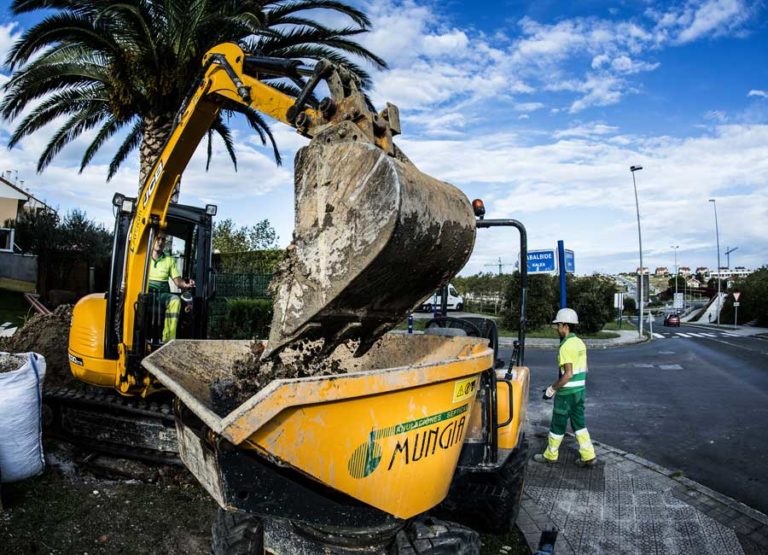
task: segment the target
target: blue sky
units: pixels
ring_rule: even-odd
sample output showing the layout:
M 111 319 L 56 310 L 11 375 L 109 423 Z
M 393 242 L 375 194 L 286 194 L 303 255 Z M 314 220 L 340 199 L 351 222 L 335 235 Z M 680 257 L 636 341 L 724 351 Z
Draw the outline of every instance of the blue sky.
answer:
M 708 198 L 717 198 L 721 249 L 737 247 L 730 264 L 755 268 L 768 263 L 768 8 L 762 3 L 743 0 L 530 2 L 384 1 L 354 3 L 369 13 L 374 26 L 360 41 L 389 62 L 389 70 L 374 72 L 373 98 L 379 108 L 388 100 L 400 106 L 403 129 L 399 144 L 422 171 L 457 185 L 471 198 L 484 198 L 490 218 L 515 218 L 527 225 L 530 249 L 553 247 L 560 238 L 575 252 L 577 273 L 631 271 L 638 265 L 637 223 L 630 165 L 644 165 L 637 175 L 645 265 L 674 267 L 673 245 L 679 245 L 678 265 L 716 267 L 714 212 Z M 306 142 L 280 123 L 273 126 L 285 159 L 284 167 L 276 168 L 269 154 L 242 126 L 237 126 L 239 173 L 222 157 L 206 175 L 202 150 L 193 160 L 183 180 L 182 203 L 218 203 L 220 217 L 231 217 L 241 226 L 267 217 L 278 232 L 282 247 L 290 241 L 293 224 L 292 154 Z M 64 212 L 79 207 L 104 223 L 111 219 L 109 201 L 114 191 L 134 192 L 137 181 L 138 155 L 108 184 L 105 180 L 110 144 L 93 166 L 78 176 L 77 168 L 86 137 L 66 149 L 42 175 L 35 174 L 35 162 L 49 135 L 43 132 L 11 150 L 0 150 L 0 171 L 17 169 L 27 188 Z M 512 264 L 517 256 L 517 237 L 514 231 L 481 230 L 474 253 L 463 274 L 494 270 L 498 259 Z M 35 20 L 14 20 L 4 2 L 0 14 L 0 53 L 3 57 L 15 38 Z M 13 124 L 0 122 L 0 138 L 5 139 Z

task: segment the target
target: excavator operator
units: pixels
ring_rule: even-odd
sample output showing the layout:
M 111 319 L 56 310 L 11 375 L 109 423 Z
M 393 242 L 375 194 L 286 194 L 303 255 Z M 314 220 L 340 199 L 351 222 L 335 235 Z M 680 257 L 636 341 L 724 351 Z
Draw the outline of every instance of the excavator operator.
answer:
M 175 259 L 164 251 L 168 236 L 163 232 L 159 232 L 155 240 L 151 256 L 148 279 L 150 291 L 154 291 L 159 297 L 159 305 L 165 307 L 165 317 L 162 335 L 162 343 L 175 339 L 181 305 L 181 301 L 178 295 L 171 293 L 168 278 L 172 279 L 176 286 L 182 289 L 189 289 L 195 287 L 195 283 L 193 279 L 183 280 L 178 270 Z

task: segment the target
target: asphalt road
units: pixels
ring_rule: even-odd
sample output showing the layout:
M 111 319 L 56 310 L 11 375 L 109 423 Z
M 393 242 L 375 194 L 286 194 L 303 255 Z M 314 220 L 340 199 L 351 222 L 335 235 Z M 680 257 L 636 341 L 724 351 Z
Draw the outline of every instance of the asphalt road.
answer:
M 590 350 L 586 417 L 588 427 L 594 439 L 636 454 L 670 469 L 682 471 L 685 476 L 768 514 L 768 479 L 766 475 L 768 450 L 768 340 L 751 337 L 728 337 L 727 330 L 715 331 L 683 325 L 679 328 L 653 327 L 662 337 L 650 342 L 617 349 Z M 541 400 L 541 391 L 554 380 L 556 372 L 556 351 L 527 349 L 526 364 L 532 372 L 529 418 L 535 423 L 548 424 L 552 403 Z

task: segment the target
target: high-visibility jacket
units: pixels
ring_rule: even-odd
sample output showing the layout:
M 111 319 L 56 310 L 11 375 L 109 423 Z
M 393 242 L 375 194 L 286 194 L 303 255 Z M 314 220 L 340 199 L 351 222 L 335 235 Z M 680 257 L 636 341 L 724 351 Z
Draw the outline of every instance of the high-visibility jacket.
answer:
M 171 256 L 163 252 L 160 255 L 157 260 L 152 259 L 150 262 L 148 279 L 150 283 L 150 287 L 164 289 L 163 285 L 167 286 L 167 282 L 169 278 L 174 279 L 180 276 L 175 259 Z
M 556 393 L 559 395 L 565 395 L 585 390 L 587 370 L 587 361 L 586 346 L 583 341 L 574 334 L 571 333 L 562 340 L 559 348 L 558 357 L 558 363 L 561 378 L 565 372 L 564 367 L 566 363 L 571 363 L 572 367 L 572 378 Z

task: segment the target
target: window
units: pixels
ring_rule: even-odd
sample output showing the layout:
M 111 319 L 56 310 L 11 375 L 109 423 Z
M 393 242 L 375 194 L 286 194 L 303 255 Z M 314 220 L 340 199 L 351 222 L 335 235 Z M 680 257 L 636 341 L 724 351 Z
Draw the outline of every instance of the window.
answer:
M 0 251 L 5 252 L 13 252 L 14 236 L 14 229 L 10 228 L 0 228 Z

